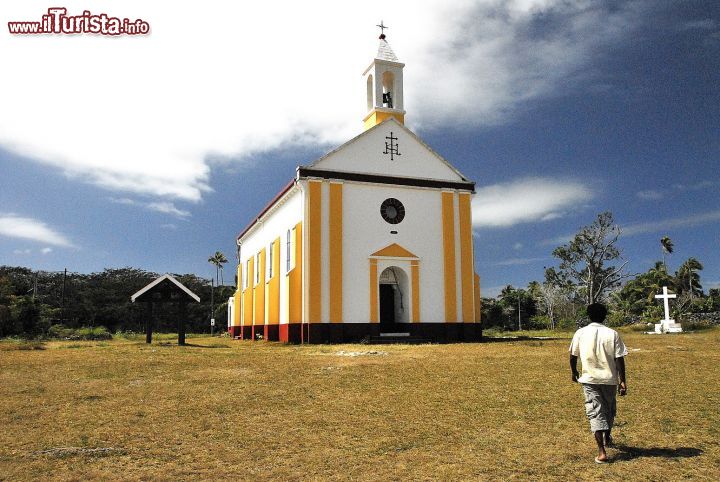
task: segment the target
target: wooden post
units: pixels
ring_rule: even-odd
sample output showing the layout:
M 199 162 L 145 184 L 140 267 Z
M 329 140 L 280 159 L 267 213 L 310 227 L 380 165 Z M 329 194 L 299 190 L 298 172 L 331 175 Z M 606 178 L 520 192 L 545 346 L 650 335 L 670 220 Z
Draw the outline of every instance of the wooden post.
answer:
M 178 345 L 183 346 L 185 345 L 185 323 L 187 315 L 187 301 L 183 300 L 179 302 L 178 325 Z
M 152 339 L 153 315 L 153 301 L 148 302 L 148 307 L 146 317 L 146 343 L 151 345 Z

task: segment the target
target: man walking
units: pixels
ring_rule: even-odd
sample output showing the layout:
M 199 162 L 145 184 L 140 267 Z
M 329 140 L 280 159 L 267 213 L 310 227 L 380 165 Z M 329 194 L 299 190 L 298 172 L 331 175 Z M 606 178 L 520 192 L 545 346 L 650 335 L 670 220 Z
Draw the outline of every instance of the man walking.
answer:
M 595 463 L 608 463 L 606 448 L 612 444 L 611 432 L 616 412 L 616 391 L 622 396 L 626 395 L 627 389 L 624 358 L 628 352 L 619 334 L 614 330 L 603 325 L 607 312 L 606 307 L 599 302 L 587 306 L 587 313 L 591 321 L 589 325 L 576 331 L 570 346 L 570 365 L 573 382 L 578 382 L 582 384 L 585 400 L 585 410 L 597 443 L 599 453 L 595 459 Z M 579 357 L 582 365 L 582 376 L 578 374 L 577 363 Z

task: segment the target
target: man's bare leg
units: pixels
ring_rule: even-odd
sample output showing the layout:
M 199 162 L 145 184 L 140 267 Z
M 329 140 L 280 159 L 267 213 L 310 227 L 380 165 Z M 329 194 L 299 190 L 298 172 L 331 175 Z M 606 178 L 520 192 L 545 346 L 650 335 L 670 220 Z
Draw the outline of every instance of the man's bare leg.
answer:
M 596 461 L 603 462 L 607 461 L 608 457 L 606 452 L 604 442 L 606 434 L 610 435 L 608 430 L 600 430 L 595 432 L 594 433 L 595 438 L 598 448 L 599 452 L 597 458 L 596 456 Z
M 604 441 L 604 445 L 606 448 L 613 447 L 614 445 L 613 439 L 611 435 L 611 429 L 606 431 L 605 432 Z

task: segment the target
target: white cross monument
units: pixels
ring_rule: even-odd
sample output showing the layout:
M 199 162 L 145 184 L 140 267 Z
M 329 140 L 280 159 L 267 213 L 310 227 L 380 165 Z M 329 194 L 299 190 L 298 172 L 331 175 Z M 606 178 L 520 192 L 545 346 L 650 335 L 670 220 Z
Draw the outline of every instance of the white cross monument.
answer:
M 672 319 L 670 319 L 669 299 L 678 297 L 676 294 L 669 294 L 666 286 L 663 286 L 663 295 L 655 295 L 655 298 L 664 300 L 664 306 L 665 318 L 659 323 L 655 325 L 655 333 L 673 333 L 682 332 L 681 324 L 677 323 Z

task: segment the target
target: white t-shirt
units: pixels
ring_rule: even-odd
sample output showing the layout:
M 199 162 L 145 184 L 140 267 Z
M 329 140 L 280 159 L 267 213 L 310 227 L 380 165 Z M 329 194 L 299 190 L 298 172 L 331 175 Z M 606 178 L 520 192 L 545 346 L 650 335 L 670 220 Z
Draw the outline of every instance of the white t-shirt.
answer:
M 569 350 L 571 354 L 579 358 L 582 365 L 582 374 L 577 382 L 590 384 L 613 385 L 619 384 L 617 369 L 615 359 L 626 356 L 628 351 L 619 334 L 614 330 L 598 323 L 592 323 L 587 326 L 577 330 L 573 337 Z

